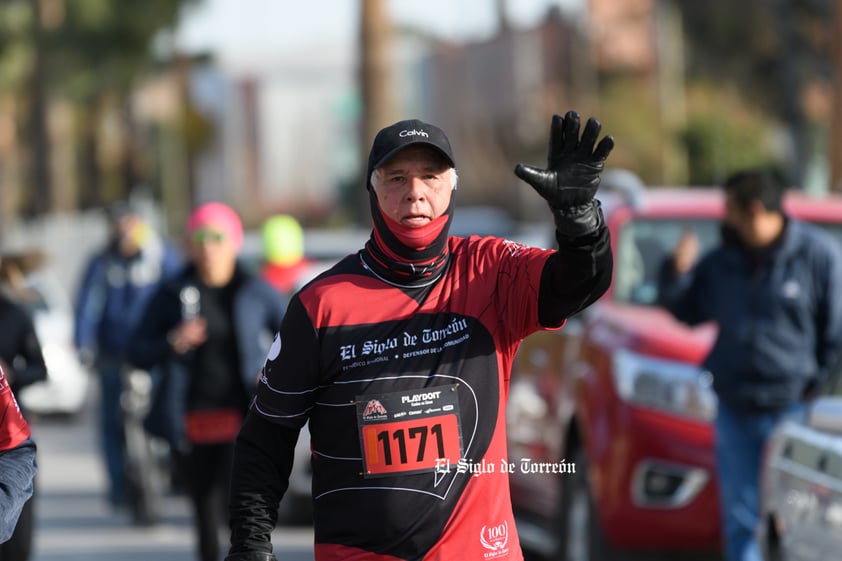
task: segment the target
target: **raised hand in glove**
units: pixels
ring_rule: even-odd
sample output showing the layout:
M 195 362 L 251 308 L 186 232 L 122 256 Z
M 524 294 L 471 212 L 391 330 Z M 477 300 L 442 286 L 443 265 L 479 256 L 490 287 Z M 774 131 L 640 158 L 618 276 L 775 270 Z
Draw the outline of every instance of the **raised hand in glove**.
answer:
M 570 111 L 563 117 L 554 114 L 551 127 L 547 170 L 524 164 L 518 164 L 514 170 L 516 175 L 535 189 L 548 203 L 553 212 L 558 233 L 566 237 L 575 237 L 592 233 L 598 228 L 602 220 L 598 205 L 594 204 L 594 198 L 606 160 L 614 145 L 613 137 L 606 136 L 596 145 L 602 126 L 596 118 L 589 118 L 580 139 L 580 118 L 578 112 Z

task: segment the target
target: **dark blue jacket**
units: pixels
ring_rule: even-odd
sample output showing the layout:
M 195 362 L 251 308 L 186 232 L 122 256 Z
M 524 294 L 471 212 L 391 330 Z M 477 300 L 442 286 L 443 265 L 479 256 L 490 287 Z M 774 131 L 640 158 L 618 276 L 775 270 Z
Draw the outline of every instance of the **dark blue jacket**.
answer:
M 74 341 L 76 348 L 83 352 L 108 354 L 120 356 L 124 354 L 130 335 L 140 319 L 150 298 L 161 282 L 176 275 L 183 267 L 181 256 L 169 245 L 156 238 L 147 243 L 136 256 L 128 259 L 111 246 L 91 258 L 84 272 L 75 303 L 74 326 Z
M 726 242 L 703 257 L 691 274 L 678 279 L 665 269 L 661 276 L 660 301 L 679 320 L 691 325 L 712 321 L 718 323 L 718 335 L 704 365 L 713 375 L 714 388 L 720 400 L 732 407 L 749 410 L 770 410 L 785 407 L 801 399 L 807 386 L 823 379 L 839 354 L 842 343 L 842 249 L 829 234 L 815 225 L 788 219 L 782 239 L 772 247 L 762 251 L 751 251 L 735 242 Z
M 166 439 L 173 447 L 183 444 L 183 424 L 189 384 L 190 354 L 178 355 L 172 349 L 167 339 L 168 332 L 182 321 L 181 292 L 183 288 L 196 283 L 195 267 L 189 266 L 176 278 L 163 284 L 153 296 L 128 348 L 128 360 L 138 368 L 155 371 L 159 378 L 151 409 L 145 423 L 147 430 Z M 236 285 L 234 301 L 234 328 L 239 356 L 239 374 L 249 394 L 253 391 L 273 338 L 280 326 L 287 304 L 285 297 L 260 278 L 243 270 L 239 265 L 232 281 Z

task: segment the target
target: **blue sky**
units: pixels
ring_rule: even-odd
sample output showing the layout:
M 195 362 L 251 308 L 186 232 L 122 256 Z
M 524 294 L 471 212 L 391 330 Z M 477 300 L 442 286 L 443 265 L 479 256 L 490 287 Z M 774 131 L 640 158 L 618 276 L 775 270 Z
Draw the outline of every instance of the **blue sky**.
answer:
M 355 40 L 360 0 L 203 0 L 185 14 L 176 35 L 177 44 L 184 50 L 212 50 L 223 58 L 246 58 L 252 55 L 270 55 L 275 52 L 303 49 L 314 45 L 349 42 Z M 494 29 L 494 0 L 385 0 L 388 9 L 396 23 L 414 25 L 441 37 L 456 40 L 478 38 Z M 514 26 L 529 25 L 539 20 L 550 6 L 557 5 L 574 10 L 583 0 L 508 0 L 508 12 Z

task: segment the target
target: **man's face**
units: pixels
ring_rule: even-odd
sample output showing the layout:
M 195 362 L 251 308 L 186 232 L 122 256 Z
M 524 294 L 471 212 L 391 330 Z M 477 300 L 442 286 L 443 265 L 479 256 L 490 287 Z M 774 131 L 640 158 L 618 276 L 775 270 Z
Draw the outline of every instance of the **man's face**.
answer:
M 124 255 L 129 256 L 133 255 L 139 251 L 141 247 L 140 238 L 140 230 L 143 226 L 142 220 L 138 216 L 132 215 L 127 215 L 118 219 L 113 225 L 113 234 L 118 241 L 118 245 L 120 252 Z
M 755 227 L 756 213 L 750 208 L 742 208 L 731 193 L 727 193 L 725 200 L 725 215 L 724 222 L 733 229 L 745 243 L 753 239 Z
M 409 146 L 399 152 L 376 171 L 372 183 L 380 209 L 384 215 L 406 226 L 413 227 L 422 227 L 443 214 L 449 206 L 453 188 L 454 175 L 449 164 L 435 148 L 424 146 Z

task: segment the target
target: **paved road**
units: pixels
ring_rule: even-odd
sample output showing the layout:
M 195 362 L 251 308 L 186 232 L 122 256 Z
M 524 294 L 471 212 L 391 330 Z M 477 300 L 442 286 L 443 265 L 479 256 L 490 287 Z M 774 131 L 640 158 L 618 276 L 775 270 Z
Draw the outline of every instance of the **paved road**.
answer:
M 187 503 L 183 497 L 175 496 L 166 498 L 166 515 L 161 523 L 147 528 L 133 526 L 127 514 L 111 511 L 104 499 L 105 482 L 104 473 L 96 451 L 93 404 L 90 410 L 73 420 L 35 418 L 31 424 L 39 447 L 39 471 L 34 552 L 31 561 L 192 561 L 196 559 L 192 526 Z M 277 529 L 273 538 L 279 560 L 312 561 L 312 530 L 308 528 Z M 223 529 L 224 543 L 228 542 Z

